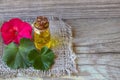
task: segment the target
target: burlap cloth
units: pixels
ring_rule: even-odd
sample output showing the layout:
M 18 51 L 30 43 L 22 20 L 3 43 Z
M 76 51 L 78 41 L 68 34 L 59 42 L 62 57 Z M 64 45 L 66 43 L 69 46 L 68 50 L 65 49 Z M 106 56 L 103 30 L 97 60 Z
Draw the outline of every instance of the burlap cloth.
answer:
M 3 63 L 1 58 L 4 50 L 3 44 L 1 38 L 0 41 L 1 39 L 0 46 L 0 78 L 9 79 L 7 78 L 23 77 L 41 77 L 52 76 L 57 77 L 65 75 L 70 75 L 75 72 L 77 72 L 76 67 L 75 59 L 76 57 L 72 49 L 72 34 L 71 27 L 63 22 L 62 20 L 56 19 L 51 18 L 49 21 L 50 21 L 50 31 L 53 39 L 56 39 L 57 43 L 59 43 L 59 45 L 56 45 L 58 46 L 52 48 L 55 53 L 56 56 L 57 54 L 57 58 L 55 59 L 55 63 L 52 68 L 48 71 L 46 71 L 34 70 L 32 67 L 28 69 L 24 69 L 12 70 L 9 68 Z M 34 20 L 34 18 L 21 18 L 25 21 L 32 23 Z

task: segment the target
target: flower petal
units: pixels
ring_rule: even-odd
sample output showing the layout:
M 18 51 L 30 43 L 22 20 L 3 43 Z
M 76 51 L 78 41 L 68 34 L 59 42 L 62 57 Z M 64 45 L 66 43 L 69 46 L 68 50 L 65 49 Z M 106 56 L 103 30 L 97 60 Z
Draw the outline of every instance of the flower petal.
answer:
M 21 31 L 18 36 L 25 38 L 27 38 L 31 39 L 32 37 L 32 32 L 28 31 L 26 31 L 25 29 Z
M 13 19 L 9 20 L 10 23 L 14 25 L 18 24 L 22 22 L 22 20 L 18 18 L 11 18 Z
M 8 21 L 10 22 L 7 22 L 3 23 L 2 27 L 1 28 L 2 37 L 5 44 L 10 44 L 8 43 L 14 42 L 18 44 L 21 38 L 27 38 L 31 39 L 32 37 L 32 28 L 30 24 L 26 22 L 24 22 L 20 19 L 18 18 L 14 18 L 10 20 Z
M 14 40 L 13 41 L 14 43 L 19 44 L 21 37 L 20 36 L 16 36 Z
M 14 18 L 9 21 L 12 26 L 17 30 L 20 30 L 24 27 L 21 26 L 22 20 L 18 18 Z
M 22 30 L 26 29 L 24 30 L 28 31 L 32 32 L 32 28 L 30 24 L 26 22 L 24 22 L 20 25 L 23 27 Z
M 11 26 L 9 22 L 4 22 L 1 27 L 1 32 L 8 32 L 8 30 L 9 30 Z
M 8 44 L 12 42 L 16 36 L 12 33 L 8 33 L 4 32 L 1 34 L 3 40 L 5 44 Z

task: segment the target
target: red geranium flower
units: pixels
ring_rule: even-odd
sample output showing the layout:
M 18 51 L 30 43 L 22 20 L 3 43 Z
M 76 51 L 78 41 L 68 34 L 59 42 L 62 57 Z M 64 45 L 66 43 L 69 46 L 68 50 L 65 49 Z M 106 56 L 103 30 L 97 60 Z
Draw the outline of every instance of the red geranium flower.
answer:
M 18 18 L 14 18 L 8 21 L 9 22 L 4 22 L 2 26 L 1 27 L 1 35 L 3 40 L 5 44 L 10 44 L 8 43 L 15 42 L 17 44 L 18 44 L 21 38 L 27 38 L 31 39 L 32 37 L 32 29 L 31 25 L 26 22 L 24 22 L 20 19 Z

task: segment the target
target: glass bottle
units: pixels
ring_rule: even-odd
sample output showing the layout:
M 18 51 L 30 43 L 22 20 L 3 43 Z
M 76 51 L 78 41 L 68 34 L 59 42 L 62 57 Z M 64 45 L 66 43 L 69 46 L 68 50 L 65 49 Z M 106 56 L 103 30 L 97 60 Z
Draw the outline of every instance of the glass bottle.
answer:
M 43 46 L 47 46 L 49 49 L 50 45 L 50 33 L 49 26 L 49 22 L 47 18 L 43 16 L 38 16 L 33 24 L 34 28 L 34 43 L 37 49 L 41 49 Z

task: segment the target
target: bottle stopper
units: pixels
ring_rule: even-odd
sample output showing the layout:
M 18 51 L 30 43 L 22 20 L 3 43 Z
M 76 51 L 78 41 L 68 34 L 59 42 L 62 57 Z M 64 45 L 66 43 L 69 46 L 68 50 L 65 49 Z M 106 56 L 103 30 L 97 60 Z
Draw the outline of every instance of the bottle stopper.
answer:
M 49 26 L 49 22 L 47 18 L 47 17 L 42 16 L 38 16 L 35 21 L 34 23 L 34 27 L 40 30 L 44 30 L 48 28 Z

